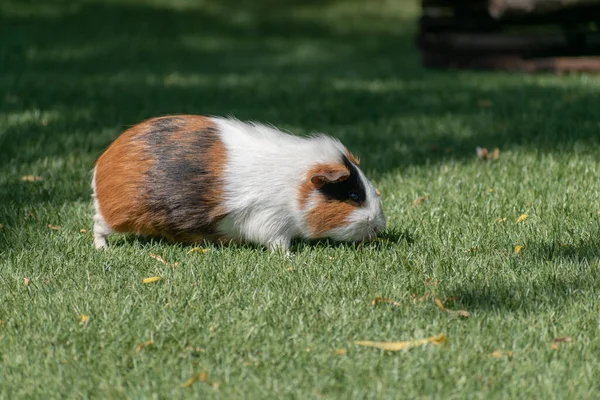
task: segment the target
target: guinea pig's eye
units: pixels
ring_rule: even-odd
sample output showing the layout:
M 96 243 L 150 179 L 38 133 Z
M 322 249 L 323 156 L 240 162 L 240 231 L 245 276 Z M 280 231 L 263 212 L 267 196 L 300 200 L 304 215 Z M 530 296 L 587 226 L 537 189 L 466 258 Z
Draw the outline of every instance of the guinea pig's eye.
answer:
M 357 202 L 360 200 L 359 194 L 353 191 L 350 191 L 348 195 L 351 200 Z

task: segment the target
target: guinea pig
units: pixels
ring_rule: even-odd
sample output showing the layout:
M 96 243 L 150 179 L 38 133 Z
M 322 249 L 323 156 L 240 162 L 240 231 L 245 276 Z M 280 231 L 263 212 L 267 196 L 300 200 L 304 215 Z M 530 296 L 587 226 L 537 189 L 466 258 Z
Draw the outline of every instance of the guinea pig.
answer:
M 96 248 L 105 248 L 107 236 L 115 232 L 163 237 L 170 240 L 190 243 L 206 240 L 259 243 L 272 250 L 288 251 L 293 238 L 330 238 L 336 241 L 360 241 L 371 238 L 384 229 L 386 225 L 381 203 L 375 188 L 359 168 L 359 162 L 340 141 L 324 134 L 301 137 L 282 132 L 273 127 L 255 123 L 247 123 L 234 119 L 187 115 L 176 115 L 149 119 L 134 126 L 122 133 L 98 159 L 93 171 L 94 243 Z

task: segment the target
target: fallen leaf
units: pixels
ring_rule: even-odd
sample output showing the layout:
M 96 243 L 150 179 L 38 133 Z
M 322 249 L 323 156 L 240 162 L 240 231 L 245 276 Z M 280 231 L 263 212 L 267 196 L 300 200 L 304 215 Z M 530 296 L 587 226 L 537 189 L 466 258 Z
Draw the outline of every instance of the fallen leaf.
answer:
M 495 222 L 498 223 L 502 223 L 507 221 L 507 220 L 506 216 L 505 218 L 496 218 Z
M 253 366 L 253 363 L 251 362 L 247 362 L 249 361 L 243 363 L 243 365 L 247 367 L 252 366 Z
M 381 195 L 381 193 L 379 189 L 375 189 L 376 194 L 379 198 Z
M 143 279 L 143 283 L 146 284 L 147 284 L 159 281 L 161 278 L 157 276 L 153 276 L 155 277 L 151 277 Z
M 305 350 L 306 352 L 310 352 L 311 350 L 311 348 L 310 347 L 306 347 Z
M 181 386 L 183 388 L 191 387 L 194 383 L 199 382 L 207 382 L 208 380 L 208 372 L 204 371 L 194 375 L 184 382 Z
M 417 298 L 415 294 L 412 294 L 413 300 L 414 303 L 421 302 L 427 299 L 431 294 L 430 292 L 426 292 L 422 297 Z
M 493 193 L 495 191 L 494 188 L 490 188 L 489 191 L 491 193 Z
M 523 249 L 526 246 L 522 245 L 516 245 L 514 248 L 514 252 L 515 254 L 519 254 Z
M 46 225 L 49 226 L 47 227 L 53 230 L 60 230 L 61 228 L 62 227 L 55 225 L 50 224 Z
M 23 280 L 24 286 L 28 286 L 30 282 L 30 280 L 29 279 L 25 277 Z
M 434 301 L 436 305 L 440 310 L 445 312 L 451 315 L 465 318 L 469 318 L 470 317 L 470 313 L 468 311 L 464 310 L 452 310 L 445 308 L 445 307 L 441 301 L 435 293 L 433 293 L 434 299 Z
M 511 351 L 505 351 L 497 350 L 489 354 L 490 357 L 498 358 L 506 357 L 510 358 L 514 356 L 512 355 L 515 354 Z
M 136 352 L 138 352 L 138 353 L 144 348 L 150 346 L 154 344 L 154 341 L 152 340 L 148 340 L 141 343 L 136 346 Z
M 559 346 L 560 343 L 572 343 L 573 341 L 572 337 L 558 337 L 553 339 L 550 345 L 550 348 L 553 350 L 557 350 Z
M 82 228 L 81 230 L 80 228 L 80 233 L 86 233 L 87 231 L 87 230 Z
M 149 256 L 157 260 L 165 265 L 169 266 L 173 268 L 177 267 L 180 263 L 179 262 L 169 263 L 160 256 L 160 255 L 150 253 Z
M 220 384 L 222 383 L 218 382 L 212 382 L 210 385 L 213 389 L 218 390 L 220 388 Z
M 290 267 L 287 268 L 288 272 L 293 272 L 296 270 L 294 268 L 290 266 Z
M 400 303 L 397 302 L 389 298 L 383 297 L 378 297 L 374 299 L 373 299 L 371 303 L 371 306 L 374 306 L 380 303 L 384 303 L 391 304 L 398 307 L 400 306 Z
M 430 338 L 407 341 L 384 342 L 376 341 L 354 341 L 353 343 L 360 346 L 373 347 L 385 350 L 392 351 L 397 351 L 409 348 L 420 346 L 427 344 L 441 345 L 445 344 L 447 340 L 445 334 L 441 334 Z
M 424 196 L 420 197 L 414 201 L 415 206 L 416 205 L 420 205 L 422 204 L 430 198 L 429 194 Z
M 39 176 L 29 175 L 25 175 L 27 176 L 22 176 L 21 179 L 23 181 L 29 182 L 33 182 L 42 181 L 43 179 L 43 178 Z
M 527 214 L 523 214 L 517 218 L 516 223 L 520 223 L 524 221 L 528 218 L 528 215 Z
M 206 248 L 195 247 L 188 251 L 187 254 L 196 253 L 206 254 L 207 253 L 211 250 Z
M 336 349 L 335 354 L 338 355 L 339 355 L 343 356 L 347 354 L 347 349 L 345 348 L 339 348 L 341 349 Z
M 499 148 L 494 148 L 491 153 L 487 148 L 477 147 L 476 148 L 476 154 L 479 159 L 484 161 L 493 160 L 491 161 L 496 160 L 499 158 L 500 154 Z
M 438 286 L 441 282 L 440 280 L 436 280 L 434 281 L 431 277 L 427 277 L 425 280 L 425 285 L 431 287 Z
M 472 247 L 463 251 L 464 253 L 468 253 L 475 252 L 477 249 L 478 251 L 478 246 L 473 246 L 475 247 Z
M 79 323 L 81 324 L 85 324 L 89 320 L 89 316 L 88 316 L 84 314 L 80 314 L 79 319 Z

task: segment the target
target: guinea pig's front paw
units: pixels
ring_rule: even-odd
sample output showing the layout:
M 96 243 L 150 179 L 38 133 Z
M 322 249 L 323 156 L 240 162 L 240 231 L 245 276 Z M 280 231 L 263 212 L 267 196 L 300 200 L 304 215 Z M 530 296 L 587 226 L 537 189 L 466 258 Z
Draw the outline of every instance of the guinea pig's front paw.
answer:
M 291 239 L 287 238 L 277 238 L 277 239 L 270 241 L 267 246 L 272 253 L 280 253 L 285 255 L 289 255 L 290 251 Z

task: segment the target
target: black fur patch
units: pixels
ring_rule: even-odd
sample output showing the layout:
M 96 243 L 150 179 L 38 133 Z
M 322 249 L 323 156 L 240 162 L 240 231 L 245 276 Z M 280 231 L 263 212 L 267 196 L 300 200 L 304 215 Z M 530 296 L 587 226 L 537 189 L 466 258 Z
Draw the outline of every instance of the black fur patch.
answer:
M 366 194 L 363 182 L 360 180 L 357 168 L 354 164 L 350 162 L 346 156 L 343 156 L 343 162 L 350 172 L 350 176 L 345 180 L 340 182 L 327 184 L 320 188 L 319 191 L 328 199 L 339 201 L 346 201 L 361 206 L 366 199 Z M 358 195 L 358 201 L 355 201 L 350 198 L 351 191 Z
M 216 234 L 216 223 L 221 218 L 214 213 L 221 205 L 219 199 L 215 194 L 223 188 L 221 178 L 210 172 L 210 160 L 214 161 L 214 156 L 209 153 L 217 147 L 222 147 L 217 129 L 209 127 L 194 131 L 186 131 L 186 119 L 176 117 L 159 119 L 152 124 L 153 129 L 146 132 L 142 139 L 146 141 L 149 153 L 155 161 L 148 171 L 145 197 L 149 211 L 156 216 L 157 221 L 166 221 L 163 225 L 155 227 L 160 231 L 167 233 L 177 240 L 185 241 L 197 236 L 208 236 Z M 172 138 L 178 132 L 177 139 Z

